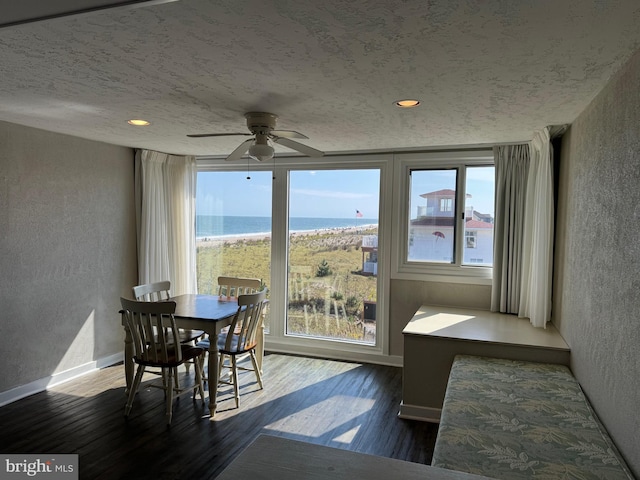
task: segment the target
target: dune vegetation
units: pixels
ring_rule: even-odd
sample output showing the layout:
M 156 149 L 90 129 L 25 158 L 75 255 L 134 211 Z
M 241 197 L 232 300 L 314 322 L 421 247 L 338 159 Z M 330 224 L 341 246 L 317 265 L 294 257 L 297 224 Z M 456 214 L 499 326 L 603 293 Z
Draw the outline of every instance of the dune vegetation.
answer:
M 288 308 L 287 333 L 294 334 L 346 339 L 369 342 L 375 341 L 375 321 L 364 321 L 363 314 L 366 302 L 376 303 L 377 277 L 363 273 L 362 237 L 368 235 L 377 235 L 377 228 L 365 229 L 335 229 L 292 234 L 290 238 L 289 255 Z M 197 249 L 197 270 L 198 292 L 217 294 L 217 277 L 221 275 L 260 278 L 268 290 L 270 279 L 271 241 L 269 237 L 253 238 L 249 237 L 229 240 L 219 239 L 200 243 Z

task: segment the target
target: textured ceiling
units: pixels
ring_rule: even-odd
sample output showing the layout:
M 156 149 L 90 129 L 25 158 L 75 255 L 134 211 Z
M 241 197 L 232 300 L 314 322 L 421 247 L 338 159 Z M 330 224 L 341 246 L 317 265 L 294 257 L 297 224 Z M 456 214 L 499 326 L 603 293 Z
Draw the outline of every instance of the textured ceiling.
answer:
M 190 139 L 186 133 L 246 132 L 243 114 L 248 111 L 269 111 L 280 116 L 278 128 L 297 130 L 311 137 L 306 144 L 327 152 L 403 149 L 530 140 L 532 132 L 547 125 L 571 123 L 640 44 L 640 2 L 636 0 L 330 0 L 307 2 L 296 0 L 185 0 L 141 8 L 98 12 L 0 29 L 0 120 L 120 145 L 181 154 L 226 155 L 244 138 L 234 137 Z M 419 98 L 423 105 L 414 109 L 397 109 L 392 101 L 402 98 Z M 145 118 L 153 123 L 147 127 L 130 127 L 125 121 L 131 118 Z

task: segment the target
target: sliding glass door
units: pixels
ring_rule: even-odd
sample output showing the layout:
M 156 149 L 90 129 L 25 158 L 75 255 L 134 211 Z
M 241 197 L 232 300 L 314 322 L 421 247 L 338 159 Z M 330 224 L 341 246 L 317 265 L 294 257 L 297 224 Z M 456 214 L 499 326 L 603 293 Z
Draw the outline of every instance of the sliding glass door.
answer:
M 289 173 L 288 240 L 286 335 L 369 344 L 376 344 L 377 269 L 378 263 L 378 224 L 380 173 L 378 169 L 356 169 L 352 170 L 294 170 Z

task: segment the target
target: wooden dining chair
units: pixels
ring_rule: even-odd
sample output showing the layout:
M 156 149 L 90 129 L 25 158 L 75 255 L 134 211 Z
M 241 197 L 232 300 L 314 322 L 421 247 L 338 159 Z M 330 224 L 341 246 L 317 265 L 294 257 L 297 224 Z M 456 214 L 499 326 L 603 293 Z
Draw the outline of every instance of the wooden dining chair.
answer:
M 147 284 L 137 285 L 132 288 L 134 298 L 138 301 L 156 302 L 167 301 L 171 297 L 170 292 L 171 285 L 170 281 L 166 280 Z M 180 329 L 179 327 L 178 331 L 180 343 L 185 344 L 190 344 L 195 345 L 196 341 L 204 337 L 205 332 L 201 330 L 187 329 Z M 186 372 L 189 372 L 191 362 L 184 362 Z M 174 377 L 178 383 L 177 368 L 174 373 Z
M 218 296 L 229 300 L 233 299 L 237 299 L 239 295 L 252 294 L 264 289 L 266 292 L 266 286 L 263 284 L 261 279 L 245 277 L 219 276 L 217 280 L 218 286 Z M 263 311 L 262 318 L 258 328 L 257 334 L 264 337 L 264 320 L 266 311 Z M 263 350 L 256 352 L 259 359 L 259 365 L 262 365 L 262 361 L 264 354 Z M 208 346 L 208 339 L 204 339 L 202 344 Z M 223 332 L 227 332 L 228 326 Z M 204 381 L 208 381 L 207 376 Z
M 127 326 L 132 336 L 134 352 L 133 360 L 138 365 L 125 408 L 125 417 L 129 416 L 135 396 L 140 386 L 143 375 L 148 367 L 160 368 L 161 372 L 149 372 L 162 375 L 163 380 L 161 388 L 165 391 L 166 403 L 165 413 L 167 424 L 171 425 L 174 394 L 178 395 L 194 390 L 193 401 L 197 389 L 204 406 L 204 393 L 202 369 L 202 362 L 198 360 L 203 357 L 204 351 L 201 347 L 180 343 L 174 315 L 176 306 L 174 301 L 153 302 L 137 301 L 121 298 L 122 311 Z M 177 367 L 187 361 L 193 361 L 195 368 L 195 382 L 193 386 L 182 389 L 178 386 L 176 373 Z
M 138 285 L 132 288 L 134 298 L 138 301 L 156 302 L 169 300 L 170 296 L 170 290 L 171 286 L 170 281 L 160 281 L 160 282 Z M 201 330 L 183 329 L 179 329 L 179 337 L 181 343 L 187 343 L 194 342 L 202 337 L 205 332 Z
M 239 297 L 240 295 L 256 293 L 262 288 L 262 280 L 255 278 L 248 278 L 224 276 L 218 276 L 218 294 L 220 297 L 235 298 Z
M 262 315 L 267 302 L 265 289 L 257 293 L 238 296 L 238 309 L 227 331 L 220 334 L 218 338 L 218 348 L 220 356 L 219 363 L 219 384 L 233 385 L 236 407 L 239 408 L 239 394 L 238 371 L 243 370 L 254 371 L 259 387 L 263 389 L 262 375 L 256 359 L 256 337 L 259 327 L 262 323 Z M 246 367 L 238 365 L 238 356 L 248 355 L 253 368 Z M 199 341 L 197 345 L 205 349 L 209 349 L 209 339 Z M 223 372 L 225 368 L 230 369 L 230 380 L 223 380 Z

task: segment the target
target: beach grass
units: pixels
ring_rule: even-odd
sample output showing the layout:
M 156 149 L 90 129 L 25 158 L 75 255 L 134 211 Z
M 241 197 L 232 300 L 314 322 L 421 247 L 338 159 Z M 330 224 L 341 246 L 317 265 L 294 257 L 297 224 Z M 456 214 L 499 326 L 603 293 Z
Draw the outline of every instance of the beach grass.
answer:
M 362 322 L 364 301 L 376 302 L 377 277 L 363 274 L 362 238 L 366 235 L 377 235 L 377 227 L 365 228 L 341 228 L 291 234 L 289 238 L 289 256 L 288 311 L 287 332 L 326 337 L 371 341 L 372 331 L 375 336 L 375 328 Z M 197 276 L 199 293 L 217 294 L 217 276 L 224 275 L 259 278 L 269 289 L 271 253 L 271 241 L 269 236 L 249 237 L 228 239 L 216 239 L 200 242 L 197 249 Z

